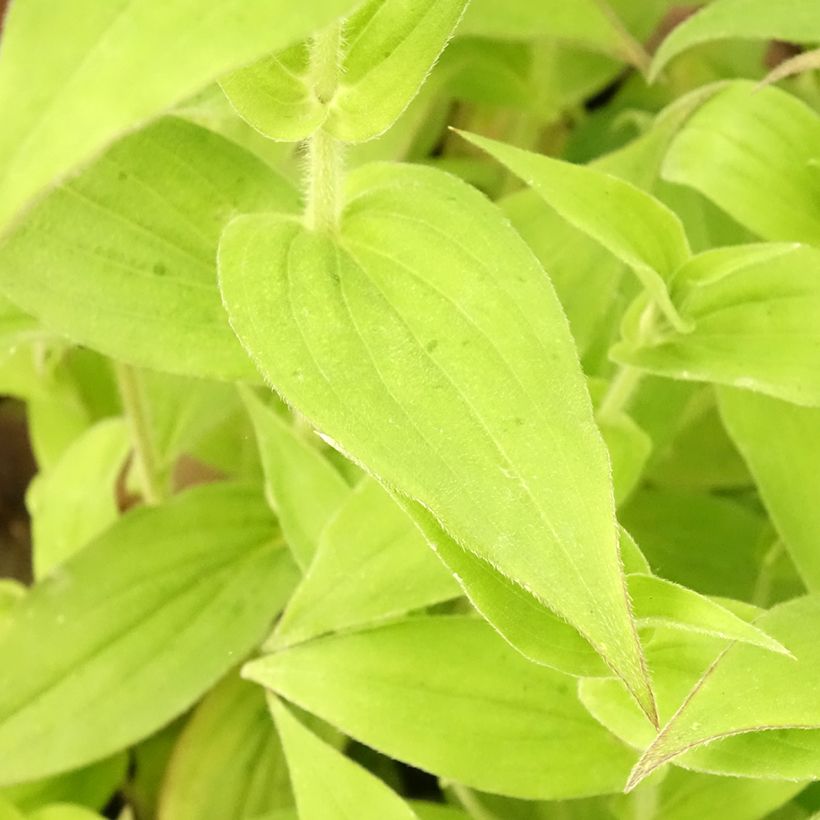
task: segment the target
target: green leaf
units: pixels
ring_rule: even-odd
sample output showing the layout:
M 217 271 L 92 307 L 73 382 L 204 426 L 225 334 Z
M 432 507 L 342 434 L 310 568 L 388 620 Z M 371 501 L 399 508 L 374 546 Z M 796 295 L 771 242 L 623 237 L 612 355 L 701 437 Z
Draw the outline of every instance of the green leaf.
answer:
M 286 551 L 275 545 L 276 530 L 263 500 L 244 487 L 218 484 L 193 490 L 160 507 L 134 510 L 28 593 L 15 610 L 13 620 L 0 639 L 5 678 L 0 697 L 0 781 L 5 785 L 57 773 L 97 760 L 151 733 L 187 708 L 260 641 L 293 585 L 295 573 Z
M 250 390 L 242 390 L 242 396 L 255 430 L 265 474 L 267 493 L 280 521 L 285 539 L 299 565 L 304 569 L 309 566 L 319 546 L 320 536 L 326 525 L 351 496 L 351 489 L 336 469 L 318 451 L 299 436 L 292 426 L 270 409 Z
M 820 621 L 820 596 L 807 596 L 774 608 L 760 618 L 759 624 L 789 648 L 797 660 L 770 654 L 762 655 L 754 649 L 737 644 L 729 647 L 707 671 L 681 707 L 669 721 L 635 767 L 629 785 L 633 786 L 660 765 L 702 745 L 735 735 L 757 732 L 766 733 L 781 729 L 815 730 L 809 733 L 820 737 L 820 708 L 818 704 L 816 683 L 820 664 L 820 646 L 816 639 L 816 629 Z M 761 766 L 777 777 L 779 759 L 775 747 Z M 814 761 L 815 775 L 820 765 L 818 756 Z
M 620 521 L 636 539 L 655 573 L 704 594 L 751 600 L 758 580 L 759 564 L 771 539 L 771 534 L 763 518 L 729 499 L 688 491 L 641 489 L 619 512 Z
M 9 802 L 0 795 L 0 820 L 26 820 L 25 816 L 11 803 Z
M 455 28 L 466 5 L 466 0 L 368 0 L 344 23 L 339 56 L 339 84 L 328 101 L 315 91 L 307 49 L 303 46 L 293 47 L 283 54 L 271 56 L 222 80 L 222 88 L 239 114 L 262 133 L 274 139 L 294 141 L 305 138 L 322 125 L 338 139 L 351 143 L 364 142 L 380 135 L 396 121 L 416 94 Z
M 126 752 L 120 752 L 111 757 L 74 771 L 52 777 L 0 789 L 0 796 L 9 800 L 22 811 L 29 811 L 48 804 L 69 802 L 82 805 L 94 810 L 102 810 L 126 778 L 129 760 Z
M 68 559 L 82 547 L 116 520 L 118 513 L 116 498 L 116 485 L 130 447 L 129 429 L 123 419 L 115 418 L 98 422 L 71 444 L 52 468 L 39 476 L 29 486 L 26 499 L 32 522 L 34 577 L 43 577 Z
M 230 330 L 216 288 L 215 253 L 222 226 L 237 212 L 295 209 L 297 195 L 273 170 L 225 139 L 182 120 L 168 118 L 120 142 L 80 176 L 60 186 L 23 218 L 0 247 L 0 290 L 53 329 L 77 341 L 123 361 L 167 371 L 224 379 L 253 378 L 253 369 Z
M 493 792 L 531 799 L 559 799 L 620 790 L 632 755 L 583 710 L 576 698 L 572 679 L 528 662 L 479 619 L 460 617 L 427 617 L 410 619 L 354 633 L 323 638 L 247 664 L 243 673 L 377 750 L 445 778 Z
M 820 177 L 812 173 L 810 164 L 820 157 L 820 115 L 801 100 L 777 88 L 759 88 L 750 82 L 736 82 L 707 101 L 690 119 L 672 144 L 663 166 L 665 179 L 696 189 L 718 205 L 740 223 L 764 239 L 820 243 Z
M 820 307 L 820 249 L 800 245 L 762 244 L 718 249 L 701 254 L 682 267 L 674 279 L 672 298 L 691 332 L 680 333 L 662 322 L 636 339 L 627 338 L 610 352 L 614 359 L 668 377 L 711 382 L 760 392 L 801 405 L 820 406 L 820 338 L 816 320 Z M 635 303 L 635 314 L 640 310 L 640 303 Z
M 520 238 L 489 202 L 461 182 L 430 169 L 377 165 L 358 171 L 339 244 L 322 235 L 309 233 L 296 221 L 274 216 L 244 217 L 231 222 L 219 246 L 221 290 L 235 330 L 269 382 L 340 450 L 351 455 L 387 485 L 427 507 L 457 541 L 521 585 L 583 633 L 651 714 L 653 706 L 621 574 L 608 461 L 566 322 L 548 279 Z
M 642 816 L 638 813 L 641 806 L 654 805 L 654 811 L 651 817 L 660 820 L 701 820 L 708 817 L 719 817 L 723 820 L 761 820 L 805 788 L 805 783 L 766 781 L 756 781 L 742 778 L 722 777 L 690 772 L 676 768 L 669 768 L 659 785 L 648 781 L 631 794 L 614 797 L 613 801 L 625 809 L 624 813 L 615 815 L 621 820 L 633 820 Z M 650 795 L 641 793 L 646 786 L 651 789 Z M 634 813 L 627 813 L 628 808 Z
M 55 804 L 38 809 L 28 815 L 28 820 L 103 820 L 103 816 L 84 807 L 67 803 Z
M 163 780 L 158 810 L 158 820 L 206 820 L 217 817 L 245 820 L 271 810 L 292 805 L 288 775 L 280 741 L 270 720 L 264 694 L 258 687 L 242 680 L 234 672 L 215 687 L 197 707 L 176 743 Z
M 400 615 L 459 596 L 461 589 L 430 548 L 410 518 L 377 482 L 365 477 L 321 533 L 318 551 L 303 580 L 290 600 L 268 646 L 277 649 L 308 640 L 327 632 L 344 630 Z
M 808 43 L 820 41 L 820 22 L 814 0 L 778 0 L 774 3 L 764 0 L 715 0 L 673 30 L 660 46 L 651 65 L 650 78 L 656 78 L 669 61 L 679 54 L 699 44 L 724 39 L 743 39 L 770 40 L 775 39 L 799 43 Z
M 295 5 L 287 0 L 227 0 L 204 10 L 197 0 L 117 0 L 100 4 L 97 0 L 80 0 L 59 8 L 43 0 L 24 0 L 13 5 L 5 21 L 0 69 L 0 108 L 5 114 L 0 142 L 0 227 L 56 179 L 61 179 L 105 149 L 113 140 L 138 127 L 228 72 L 301 39 L 348 10 L 351 0 L 312 0 L 309 6 Z
M 528 0 L 508 0 L 502 4 L 495 0 L 472 0 L 458 33 L 497 38 L 526 39 L 541 37 L 565 39 L 605 53 L 620 57 L 639 66 L 644 66 L 648 58 L 618 17 L 606 4 L 590 0 L 579 0 L 571 5 L 555 0 L 533 3 Z
M 620 506 L 638 486 L 652 450 L 652 442 L 646 433 L 626 413 L 620 413 L 613 417 L 599 419 L 599 427 L 609 450 L 613 474 L 613 480 L 616 504 Z
M 820 591 L 820 506 L 816 503 L 817 455 L 820 451 L 820 409 L 802 407 L 746 391 L 723 389 L 719 393 L 720 412 L 729 432 L 749 465 L 763 500 L 806 586 L 813 591 Z
M 307 728 L 276 697 L 270 697 L 271 708 L 287 759 L 300 820 L 348 820 L 354 816 L 358 820 L 416 820 L 416 815 L 404 801 L 378 778 L 322 741 Z
M 681 331 L 687 327 L 677 320 L 677 314 L 668 297 L 666 283 L 676 271 L 691 255 L 683 226 L 678 217 L 664 205 L 629 182 L 594 168 L 575 165 L 472 134 L 459 132 L 467 140 L 490 154 L 530 186 L 569 223 L 588 234 L 634 271 L 645 287 Z

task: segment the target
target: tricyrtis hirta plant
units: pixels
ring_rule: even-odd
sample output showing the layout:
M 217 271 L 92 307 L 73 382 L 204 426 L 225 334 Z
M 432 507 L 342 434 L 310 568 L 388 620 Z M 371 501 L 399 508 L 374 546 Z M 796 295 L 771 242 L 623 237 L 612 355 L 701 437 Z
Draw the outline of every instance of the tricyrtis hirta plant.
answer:
M 700 9 L 665 0 L 223 0 L 11 0 L 0 48 L 0 492 L 0 712 L 0 818 L 175 820 L 665 820 L 810 818 L 820 805 L 820 544 L 820 7 L 815 0 L 714 0 Z

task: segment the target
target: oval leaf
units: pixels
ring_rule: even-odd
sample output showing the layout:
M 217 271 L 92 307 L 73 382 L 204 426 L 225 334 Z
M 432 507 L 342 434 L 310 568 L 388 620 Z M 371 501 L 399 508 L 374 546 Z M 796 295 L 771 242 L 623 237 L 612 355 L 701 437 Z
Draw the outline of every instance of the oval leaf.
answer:
M 439 172 L 411 167 L 369 166 L 358 175 L 359 188 L 345 214 L 341 245 L 284 217 L 246 217 L 233 221 L 223 236 L 219 256 L 221 288 L 235 330 L 269 382 L 332 441 L 386 483 L 428 508 L 457 541 L 525 588 L 581 632 L 630 688 L 649 715 L 653 713 L 652 698 L 624 586 L 606 449 L 593 420 L 590 401 L 564 315 L 543 270 L 500 213 L 477 192 Z

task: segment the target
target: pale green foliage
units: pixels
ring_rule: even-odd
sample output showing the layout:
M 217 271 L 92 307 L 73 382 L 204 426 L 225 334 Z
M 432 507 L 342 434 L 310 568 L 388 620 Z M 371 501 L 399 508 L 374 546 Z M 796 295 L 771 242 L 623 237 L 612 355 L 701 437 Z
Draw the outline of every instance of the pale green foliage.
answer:
M 817 73 L 820 9 L 816 0 L 713 0 L 697 11 L 668 0 L 229 0 L 212 5 L 186 0 L 10 0 L 0 47 L 0 577 L 0 639 L 0 820 L 425 820 L 807 820 L 820 812 L 820 496 L 820 86 Z
M 219 247 L 220 284 L 233 326 L 268 381 L 341 449 L 400 492 L 431 510 L 458 542 L 522 586 L 584 634 L 651 714 L 653 706 L 618 562 L 616 527 L 604 444 L 593 424 L 590 404 L 565 319 L 546 276 L 520 240 L 477 193 L 442 174 L 406 167 L 373 166 L 362 173 L 344 219 L 341 243 L 305 231 L 298 223 L 283 217 L 244 217 L 230 224 Z
M 190 492 L 162 509 L 135 511 L 61 567 L 21 601 L 0 640 L 0 653 L 5 660 L 4 686 L 0 695 L 0 756 L 3 760 L 0 782 L 6 784 L 63 771 L 100 758 L 148 734 L 185 709 L 225 671 L 242 660 L 259 639 L 289 593 L 295 574 L 286 552 L 275 545 L 276 529 L 261 499 L 242 487 L 219 485 Z M 31 650 L 52 629 L 59 638 L 50 654 Z M 83 716 L 83 732 L 78 735 L 59 717 L 66 712 Z M 161 687 L 169 674 L 177 676 L 174 688 Z
M 364 820 L 418 820 L 411 808 L 377 778 L 345 757 L 314 735 L 277 699 L 271 697 L 271 709 L 284 746 L 300 820 L 345 820 L 354 817 Z
M 232 673 L 209 693 L 190 718 L 175 745 L 163 780 L 157 816 L 161 820 L 206 820 L 217 817 L 247 820 L 272 809 L 289 806 L 292 802 L 287 771 L 280 741 L 268 717 L 264 693 Z

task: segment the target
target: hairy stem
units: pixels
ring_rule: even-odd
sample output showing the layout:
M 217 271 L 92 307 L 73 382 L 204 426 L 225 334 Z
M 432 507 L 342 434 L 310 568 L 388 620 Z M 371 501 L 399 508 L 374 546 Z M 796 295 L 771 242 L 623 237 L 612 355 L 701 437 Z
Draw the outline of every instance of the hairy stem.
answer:
M 117 362 L 115 366 L 116 377 L 125 417 L 130 428 L 135 464 L 139 477 L 144 500 L 149 505 L 159 504 L 165 499 L 166 493 L 148 417 L 148 412 L 137 372 L 131 366 Z
M 333 232 L 338 225 L 343 177 L 343 163 L 342 144 L 323 128 L 319 128 L 309 139 L 307 149 L 307 185 L 306 220 L 309 228 L 321 232 Z M 312 46 L 310 70 L 314 93 L 321 104 L 329 105 L 338 87 L 341 37 L 341 24 L 337 23 L 315 36 Z

